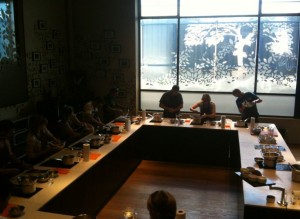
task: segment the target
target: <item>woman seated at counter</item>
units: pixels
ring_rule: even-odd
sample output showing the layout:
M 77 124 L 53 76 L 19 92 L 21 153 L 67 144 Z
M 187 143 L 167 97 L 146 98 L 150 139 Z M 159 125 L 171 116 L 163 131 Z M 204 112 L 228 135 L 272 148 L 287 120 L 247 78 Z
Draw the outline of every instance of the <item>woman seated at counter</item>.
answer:
M 215 120 L 216 116 L 216 106 L 214 102 L 212 102 L 209 94 L 203 94 L 203 95 L 200 101 L 196 103 L 192 106 L 190 107 L 190 111 L 195 112 L 199 112 L 195 109 L 199 107 L 201 118 L 202 122 L 204 122 L 208 120 Z
M 94 106 L 92 101 L 89 101 L 84 104 L 82 115 L 82 121 L 86 123 L 90 124 L 96 129 L 103 129 L 101 128 L 105 125 L 104 124 L 101 120 L 99 116 L 95 112 Z
M 94 133 L 94 129 L 93 126 L 87 123 L 83 122 L 79 120 L 74 112 L 73 108 L 70 106 L 64 106 L 61 112 L 61 119 L 59 122 L 59 128 L 60 138 L 65 141 L 67 145 L 72 143 L 82 138 L 90 133 Z
M 43 160 L 64 147 L 64 144 L 51 133 L 47 128 L 48 121 L 45 117 L 38 115 L 34 115 L 30 117 L 29 122 L 29 130 L 27 138 L 26 153 L 26 158 L 28 163 L 35 164 L 42 161 Z

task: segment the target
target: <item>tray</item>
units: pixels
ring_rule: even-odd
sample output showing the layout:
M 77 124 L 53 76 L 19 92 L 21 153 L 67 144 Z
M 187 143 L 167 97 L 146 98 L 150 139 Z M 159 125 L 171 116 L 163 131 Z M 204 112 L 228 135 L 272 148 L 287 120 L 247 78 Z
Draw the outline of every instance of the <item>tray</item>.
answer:
M 21 186 L 13 186 L 11 191 L 11 195 L 13 196 L 25 198 L 29 198 L 36 194 L 37 193 L 41 190 L 43 189 L 39 187 L 36 187 L 36 191 L 32 193 L 23 193 L 21 189 Z
M 291 168 L 289 164 L 283 164 L 277 163 L 276 165 L 276 171 L 291 171 Z M 270 167 L 266 167 L 263 163 L 260 163 L 258 164 L 259 168 L 268 169 L 274 169 L 275 171 L 275 169 Z
M 272 181 L 268 179 L 267 179 L 266 183 L 262 184 L 263 183 L 253 182 L 249 181 L 249 180 L 244 178 L 241 176 L 241 172 L 235 172 L 236 174 L 237 175 L 243 179 L 245 181 L 254 187 L 256 187 L 267 186 L 273 185 L 277 184 Z
M 246 124 L 242 126 L 238 125 L 237 125 L 235 122 L 234 127 L 241 128 L 247 128 L 248 126 L 246 122 Z
M 54 159 L 51 159 L 41 164 L 41 166 L 51 167 L 64 168 L 70 169 L 71 168 L 77 164 L 78 164 L 78 162 L 74 162 L 74 164 L 72 165 L 64 165 L 62 161 Z
M 264 145 L 262 144 L 258 144 L 260 145 L 254 145 L 254 148 L 258 150 L 264 148 L 269 148 L 267 147 L 272 148 L 278 148 L 280 152 L 281 151 L 286 151 L 286 149 L 282 146 L 272 145 L 268 144 Z
M 160 123 L 164 120 L 158 120 L 160 121 L 152 119 L 150 122 L 156 123 Z
M 194 125 L 203 125 L 204 123 L 203 122 L 199 123 L 193 122 L 193 121 L 189 124 Z

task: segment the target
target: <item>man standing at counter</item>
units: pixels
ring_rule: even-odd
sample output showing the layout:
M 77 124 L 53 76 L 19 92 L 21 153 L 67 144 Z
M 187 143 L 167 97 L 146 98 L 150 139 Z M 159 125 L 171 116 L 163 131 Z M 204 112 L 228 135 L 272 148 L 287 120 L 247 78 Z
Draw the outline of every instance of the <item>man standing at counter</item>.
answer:
M 255 121 L 258 122 L 259 113 L 258 112 L 256 104 L 262 102 L 262 101 L 259 97 L 254 94 L 250 92 L 242 92 L 238 89 L 234 89 L 232 92 L 233 96 L 237 97 L 236 102 L 236 104 L 238 108 L 241 115 L 242 120 L 250 120 L 251 117 L 255 117 Z
M 183 99 L 181 93 L 179 93 L 179 87 L 178 85 L 174 85 L 171 90 L 164 93 L 161 98 L 160 101 L 159 107 L 164 109 L 163 116 L 163 117 L 168 118 L 176 118 L 176 114 L 179 114 L 181 109 L 183 108 Z

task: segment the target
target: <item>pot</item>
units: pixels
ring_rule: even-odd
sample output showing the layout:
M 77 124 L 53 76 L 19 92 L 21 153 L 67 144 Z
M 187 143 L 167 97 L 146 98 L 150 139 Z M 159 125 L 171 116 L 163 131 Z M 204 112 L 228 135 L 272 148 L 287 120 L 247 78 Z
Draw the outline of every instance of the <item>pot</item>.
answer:
M 65 155 L 62 157 L 62 161 L 64 165 L 69 166 L 73 165 L 75 160 L 75 156 L 71 154 L 67 155 Z
M 99 138 L 93 138 L 95 139 L 91 139 L 90 141 L 90 145 L 93 149 L 93 147 L 97 147 L 101 146 L 101 139 Z
M 292 174 L 292 181 L 296 182 L 300 182 L 300 164 L 293 164 L 292 166 L 291 164 Z
M 158 113 L 154 113 L 153 117 L 154 115 L 154 121 L 161 121 L 161 115 Z
M 21 175 L 23 176 L 18 176 L 18 179 L 17 177 L 18 182 L 21 187 L 23 193 L 26 194 L 34 193 L 36 191 L 36 187 L 37 177 L 28 175 Z
M 267 153 L 263 153 L 264 163 L 266 167 L 272 168 L 276 168 L 277 158 L 278 160 L 279 153 L 271 152 L 265 152 Z
M 112 134 L 119 134 L 119 126 L 111 126 L 110 131 Z

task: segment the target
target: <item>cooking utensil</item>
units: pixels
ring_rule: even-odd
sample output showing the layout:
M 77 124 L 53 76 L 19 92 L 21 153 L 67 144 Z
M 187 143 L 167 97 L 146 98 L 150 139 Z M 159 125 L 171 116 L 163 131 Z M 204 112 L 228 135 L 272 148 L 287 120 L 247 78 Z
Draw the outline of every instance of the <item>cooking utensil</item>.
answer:
M 26 194 L 34 193 L 36 191 L 36 187 L 37 177 L 28 175 L 20 175 L 22 176 L 18 176 L 17 179 L 18 182 L 21 187 L 23 193 Z
M 67 166 L 70 166 L 74 164 L 75 160 L 75 156 L 72 154 L 66 154 L 68 155 L 63 155 L 62 160 L 63 164 Z

